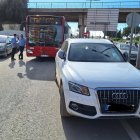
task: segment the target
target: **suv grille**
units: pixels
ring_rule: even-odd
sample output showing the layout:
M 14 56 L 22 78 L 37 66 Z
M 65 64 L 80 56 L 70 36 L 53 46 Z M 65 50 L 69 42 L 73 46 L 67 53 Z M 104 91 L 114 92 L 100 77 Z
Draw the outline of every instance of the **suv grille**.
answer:
M 101 109 L 102 113 L 132 113 L 136 112 L 137 109 L 139 105 L 140 97 L 140 90 L 138 89 L 111 89 L 103 88 L 101 89 L 97 89 L 97 93 Z

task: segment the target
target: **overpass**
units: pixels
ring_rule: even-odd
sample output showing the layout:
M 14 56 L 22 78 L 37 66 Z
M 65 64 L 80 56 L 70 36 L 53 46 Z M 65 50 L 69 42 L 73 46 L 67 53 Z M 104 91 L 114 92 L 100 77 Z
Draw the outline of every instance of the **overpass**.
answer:
M 73 8 L 55 8 L 57 9 L 53 8 L 54 9 L 50 8 L 29 8 L 28 10 L 28 14 L 33 15 L 31 14 L 36 15 L 36 14 L 39 15 L 52 15 L 61 16 L 65 16 L 66 20 L 69 22 L 79 22 L 79 18 L 81 18 L 81 16 L 85 16 L 86 17 L 88 9 L 86 8 L 77 8 L 79 9 Z M 126 17 L 129 13 L 134 12 L 140 13 L 140 8 L 119 8 L 119 15 L 118 22 L 121 23 L 126 23 Z
M 84 31 L 84 26 L 86 26 L 86 20 L 88 12 L 88 9 L 93 9 L 97 10 L 102 9 L 118 9 L 119 13 L 118 18 L 118 23 L 126 23 L 126 17 L 129 13 L 134 12 L 140 13 L 140 1 L 119 2 L 118 2 L 94 2 L 90 1 L 92 2 L 36 2 L 28 3 L 28 14 L 33 15 L 52 15 L 61 16 L 65 16 L 67 22 L 78 22 L 79 28 L 82 35 L 83 29 Z

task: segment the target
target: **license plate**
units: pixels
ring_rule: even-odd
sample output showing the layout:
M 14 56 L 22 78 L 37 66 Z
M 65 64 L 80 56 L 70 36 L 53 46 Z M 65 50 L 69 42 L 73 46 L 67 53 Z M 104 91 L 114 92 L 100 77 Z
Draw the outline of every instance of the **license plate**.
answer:
M 41 55 L 41 57 L 50 57 L 47 55 Z
M 104 104 L 104 111 L 109 111 L 109 109 L 110 105 L 106 104 Z

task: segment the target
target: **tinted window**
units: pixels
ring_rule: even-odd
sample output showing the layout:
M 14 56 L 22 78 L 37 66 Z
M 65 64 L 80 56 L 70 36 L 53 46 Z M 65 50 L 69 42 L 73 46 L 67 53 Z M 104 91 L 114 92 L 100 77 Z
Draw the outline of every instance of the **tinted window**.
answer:
M 68 58 L 70 62 L 71 61 L 75 61 L 88 62 L 124 62 L 124 60 L 121 54 L 115 46 L 111 44 L 99 44 L 93 43 L 95 44 L 89 43 L 75 43 L 71 44 Z

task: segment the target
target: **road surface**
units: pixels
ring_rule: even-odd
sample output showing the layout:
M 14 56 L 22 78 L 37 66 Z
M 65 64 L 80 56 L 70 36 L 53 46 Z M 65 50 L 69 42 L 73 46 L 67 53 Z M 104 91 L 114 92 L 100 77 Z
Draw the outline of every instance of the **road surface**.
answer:
M 18 56 L 16 55 L 17 61 L 11 62 L 9 57 L 5 59 L 6 58 L 0 58 L 0 140 L 140 140 L 140 119 L 129 119 L 125 120 L 111 119 L 89 120 L 76 117 L 66 118 L 65 119 L 60 117 L 59 106 L 59 94 L 58 89 L 54 80 L 55 78 L 55 64 L 54 59 L 45 58 L 41 61 L 37 59 L 33 58 L 27 58 L 25 55 L 23 61 L 17 60 Z

